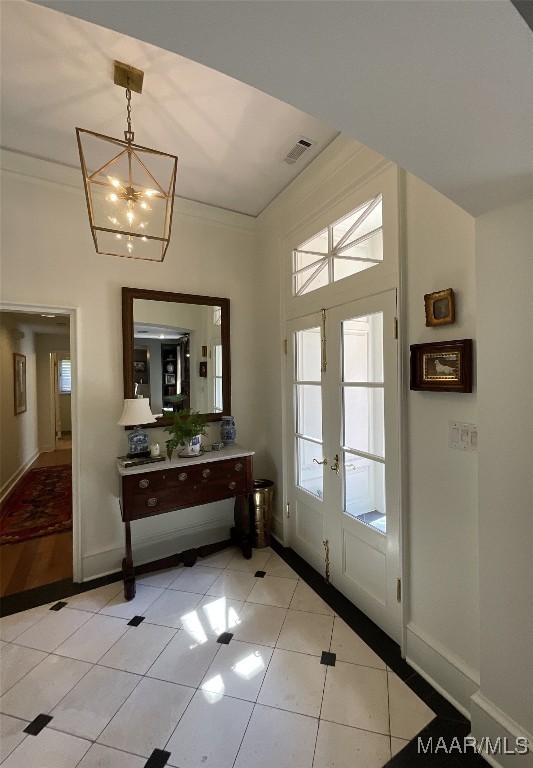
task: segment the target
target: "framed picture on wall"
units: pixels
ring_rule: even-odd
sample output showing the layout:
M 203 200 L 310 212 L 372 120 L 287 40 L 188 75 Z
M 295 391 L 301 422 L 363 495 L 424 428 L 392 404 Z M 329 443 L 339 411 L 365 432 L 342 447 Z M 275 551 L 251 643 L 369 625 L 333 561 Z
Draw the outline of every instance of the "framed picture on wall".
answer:
M 14 409 L 15 415 L 25 412 L 27 408 L 26 379 L 26 356 L 18 353 L 14 353 Z
M 426 322 L 426 327 L 431 327 L 452 324 L 455 322 L 455 302 L 453 289 L 452 288 L 424 295 Z
M 411 345 L 410 372 L 411 376 L 410 389 L 420 391 L 460 392 L 467 393 L 472 392 L 472 340 L 468 339 Z
M 169 373 L 165 374 L 165 385 L 174 385 L 176 382 L 176 378 L 175 374 L 167 374 Z
M 207 377 L 207 361 L 200 361 L 199 366 L 199 376 L 202 377 Z

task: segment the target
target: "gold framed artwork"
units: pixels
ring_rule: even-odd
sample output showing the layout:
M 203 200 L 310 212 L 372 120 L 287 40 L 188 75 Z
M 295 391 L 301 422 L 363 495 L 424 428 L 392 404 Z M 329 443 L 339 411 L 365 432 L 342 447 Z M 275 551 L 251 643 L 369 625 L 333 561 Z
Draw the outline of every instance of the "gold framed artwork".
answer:
M 14 365 L 14 411 L 15 415 L 21 414 L 27 410 L 26 377 L 26 356 L 18 353 L 13 353 Z
M 411 375 L 410 389 L 417 391 L 461 392 L 466 393 L 472 392 L 472 340 L 468 339 L 411 345 L 410 371 Z
M 424 295 L 426 322 L 426 327 L 431 327 L 452 324 L 455 322 L 455 306 L 454 293 L 453 289 L 449 288 L 441 291 L 431 293 Z

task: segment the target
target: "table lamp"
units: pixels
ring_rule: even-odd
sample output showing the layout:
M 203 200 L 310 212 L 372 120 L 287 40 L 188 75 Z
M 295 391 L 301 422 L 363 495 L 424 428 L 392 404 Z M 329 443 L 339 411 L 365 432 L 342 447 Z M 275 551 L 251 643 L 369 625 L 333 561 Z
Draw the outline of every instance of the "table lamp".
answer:
M 122 413 L 118 425 L 127 427 L 132 425 L 133 429 L 128 436 L 128 458 L 135 458 L 148 457 L 150 453 L 148 445 L 149 438 L 147 433 L 139 426 L 146 424 L 155 422 L 156 418 L 150 409 L 149 398 L 142 398 L 125 399 Z

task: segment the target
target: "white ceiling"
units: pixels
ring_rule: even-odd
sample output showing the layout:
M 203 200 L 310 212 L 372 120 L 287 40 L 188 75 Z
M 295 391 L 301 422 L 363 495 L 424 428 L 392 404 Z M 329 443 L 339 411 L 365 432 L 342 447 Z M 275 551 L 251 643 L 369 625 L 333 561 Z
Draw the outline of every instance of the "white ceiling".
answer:
M 126 102 L 124 89 L 113 85 L 113 60 L 120 60 L 145 71 L 143 94 L 132 96 L 132 123 L 137 143 L 179 156 L 176 193 L 182 197 L 252 215 L 256 215 L 330 143 L 339 132 L 284 103 L 234 79 L 181 56 L 24 0 L 1 0 L 1 146 L 66 165 L 80 167 L 74 127 L 80 127 L 121 138 L 126 127 Z M 302 136 L 317 142 L 295 165 L 286 165 L 282 160 Z
M 70 332 L 70 319 L 69 315 L 56 313 L 53 317 L 47 317 L 41 313 L 33 313 L 10 311 L 0 311 L 0 324 L 9 323 L 15 324 L 19 328 L 30 331 L 37 334 L 50 334 L 68 336 Z
M 244 81 L 318 118 L 377 150 L 424 180 L 474 215 L 533 195 L 533 33 L 509 0 L 323 0 L 319 1 L 211 0 L 36 0 L 40 3 L 174 51 Z M 167 82 L 155 96 L 167 96 L 173 113 L 186 112 L 185 81 Z M 73 41 L 75 54 L 90 64 L 91 58 L 78 36 Z M 95 113 L 100 114 L 103 94 L 93 85 Z M 214 93 L 204 93 L 204 120 Z M 242 142 L 242 134 L 224 137 L 229 144 Z M 76 63 L 65 57 L 61 68 L 76 67 Z M 179 91 L 175 110 L 172 97 L 174 86 Z M 255 176 L 249 190 L 262 181 Z

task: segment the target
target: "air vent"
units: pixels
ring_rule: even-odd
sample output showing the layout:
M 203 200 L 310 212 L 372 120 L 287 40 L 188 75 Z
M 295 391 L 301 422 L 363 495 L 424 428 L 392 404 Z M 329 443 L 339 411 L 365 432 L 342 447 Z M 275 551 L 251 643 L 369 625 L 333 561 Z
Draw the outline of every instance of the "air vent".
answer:
M 288 164 L 293 164 L 308 150 L 313 146 L 316 142 L 304 137 L 300 137 L 299 141 L 295 145 L 287 154 L 284 159 L 284 162 Z

